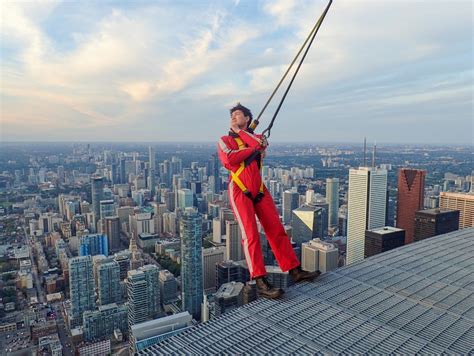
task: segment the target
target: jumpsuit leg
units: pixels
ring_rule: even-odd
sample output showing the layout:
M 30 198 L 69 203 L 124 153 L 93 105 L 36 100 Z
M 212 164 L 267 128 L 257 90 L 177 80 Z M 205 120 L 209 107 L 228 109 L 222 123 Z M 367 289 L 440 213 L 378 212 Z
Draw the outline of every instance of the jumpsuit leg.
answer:
M 274 202 L 269 192 L 265 186 L 264 191 L 264 195 L 261 201 L 254 205 L 255 211 L 264 230 L 267 239 L 278 263 L 282 271 L 285 272 L 300 265 L 300 263 L 291 245 L 290 239 L 286 233 L 280 220 L 278 212 Z
M 266 272 L 260 242 L 260 238 L 257 226 L 253 202 L 232 182 L 229 185 L 229 197 L 233 211 L 242 233 L 242 246 L 249 270 L 251 279 L 266 275 Z

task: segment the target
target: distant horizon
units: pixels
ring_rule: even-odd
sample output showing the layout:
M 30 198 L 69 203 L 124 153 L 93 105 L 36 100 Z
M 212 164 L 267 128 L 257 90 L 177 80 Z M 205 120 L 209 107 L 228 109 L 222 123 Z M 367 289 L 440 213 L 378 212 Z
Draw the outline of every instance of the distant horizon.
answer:
M 83 140 L 85 141 L 0 141 L 0 145 L 3 144 L 66 144 L 70 145 L 77 144 L 136 144 L 149 145 L 172 144 L 202 144 L 217 145 L 217 142 L 209 141 L 89 141 Z M 437 144 L 433 143 L 406 143 L 384 142 L 377 141 L 376 143 L 377 147 L 382 146 L 412 146 L 419 147 L 417 146 L 438 147 L 473 147 L 473 143 L 441 143 Z M 321 141 L 317 142 L 307 141 L 274 141 L 270 143 L 270 149 L 272 144 L 309 144 L 317 146 L 318 144 L 327 145 L 347 144 L 362 147 L 365 143 L 357 141 Z M 367 141 L 367 147 L 369 148 L 373 147 L 374 143 L 368 140 Z

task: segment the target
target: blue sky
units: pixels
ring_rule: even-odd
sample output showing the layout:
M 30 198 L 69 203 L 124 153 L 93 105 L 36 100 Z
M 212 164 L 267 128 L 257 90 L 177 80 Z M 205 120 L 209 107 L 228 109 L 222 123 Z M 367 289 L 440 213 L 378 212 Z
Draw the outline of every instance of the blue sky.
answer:
M 60 2 L 4 1 L 1 5 L 1 79 L 0 84 L 1 140 L 10 141 L 216 141 L 228 128 L 228 108 L 238 101 L 258 112 L 326 4 L 321 0 L 170 1 L 70 1 Z M 329 13 L 272 130 L 272 141 L 339 142 L 361 142 L 365 136 L 380 143 L 412 143 L 473 144 L 473 6 L 471 1 L 413 0 L 375 1 L 335 0 Z M 267 125 L 275 106 L 271 106 L 262 120 L 261 129 Z

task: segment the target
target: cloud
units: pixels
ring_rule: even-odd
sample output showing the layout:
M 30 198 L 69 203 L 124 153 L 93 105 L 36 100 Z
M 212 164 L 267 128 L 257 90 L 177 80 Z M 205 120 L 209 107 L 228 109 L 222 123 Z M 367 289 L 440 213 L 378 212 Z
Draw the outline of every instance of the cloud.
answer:
M 267 1 L 264 6 L 264 11 L 271 15 L 275 17 L 280 25 L 286 25 L 290 23 L 293 19 L 292 15 L 297 3 L 293 0 L 277 0 L 275 1 Z
M 174 138 L 212 140 L 226 125 L 228 106 L 240 99 L 255 109 L 261 107 L 326 5 L 325 1 L 251 1 L 168 3 L 165 8 L 158 2 L 133 3 L 95 2 L 83 7 L 73 2 L 6 2 L 2 4 L 1 47 L 2 52 L 0 93 L 1 97 L 2 130 L 8 136 L 29 139 L 39 132 L 44 139 L 62 137 L 71 139 L 107 136 L 112 132 L 115 139 L 167 139 Z M 420 133 L 420 140 L 431 140 L 442 115 L 459 118 L 466 133 L 472 117 L 472 103 L 466 102 L 472 94 L 472 3 L 435 1 L 434 5 L 425 1 L 359 1 L 337 0 L 333 5 L 279 115 L 291 115 L 299 125 L 314 125 L 310 118 L 323 115 L 350 121 L 345 127 L 354 129 L 348 115 L 360 117 L 357 124 L 364 130 L 373 130 L 374 135 L 383 133 L 383 127 L 371 126 L 374 114 L 402 120 L 420 115 L 434 121 L 429 130 Z M 274 137 L 288 140 L 306 137 L 310 133 L 302 132 L 281 121 Z M 328 124 L 317 126 L 316 135 L 338 138 Z M 202 114 L 203 125 L 195 125 L 197 113 Z M 182 127 L 195 127 L 189 135 L 183 132 Z M 280 124 L 286 136 L 278 136 Z M 438 109 L 427 112 L 428 105 Z

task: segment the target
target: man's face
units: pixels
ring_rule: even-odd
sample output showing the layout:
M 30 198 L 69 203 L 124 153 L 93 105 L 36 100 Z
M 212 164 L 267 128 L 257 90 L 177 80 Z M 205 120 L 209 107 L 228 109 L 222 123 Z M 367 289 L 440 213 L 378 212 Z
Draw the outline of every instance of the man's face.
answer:
M 232 112 L 231 117 L 231 127 L 235 127 L 236 125 L 239 129 L 243 129 L 247 128 L 247 123 L 249 119 L 250 121 L 250 117 L 246 116 L 244 116 L 244 113 L 240 110 L 236 110 Z

